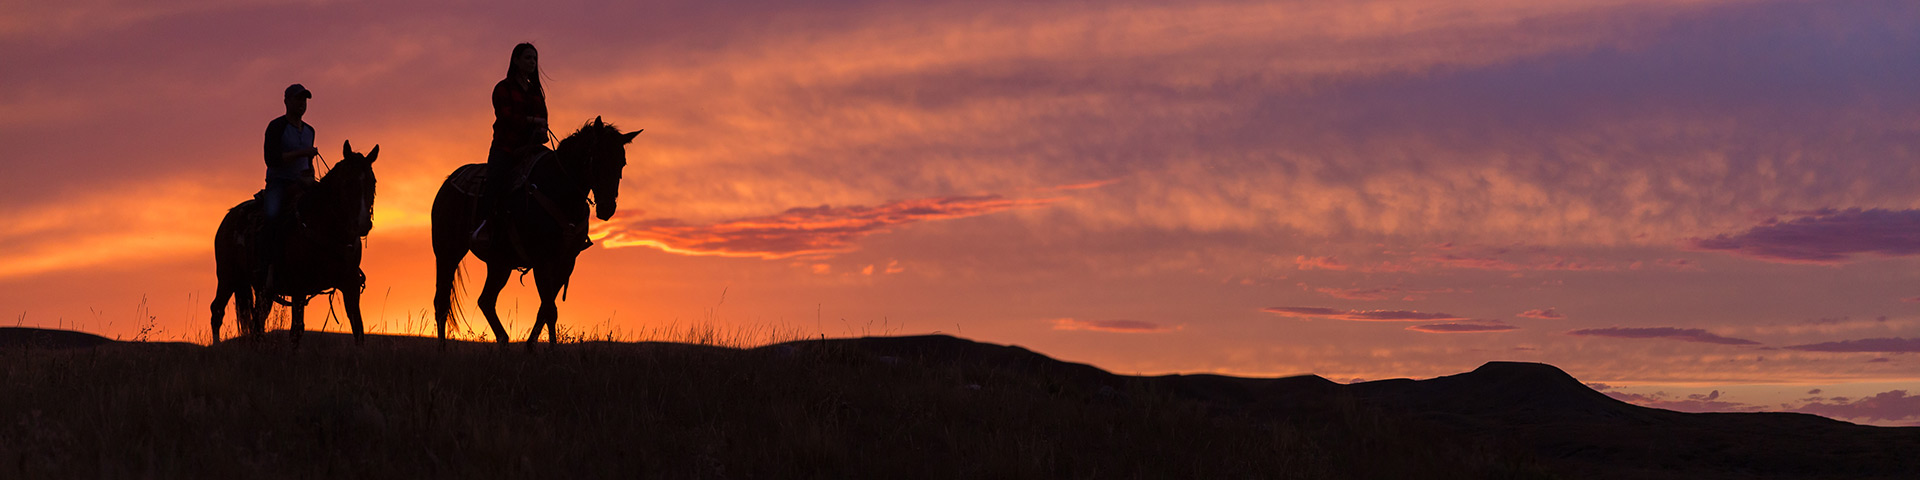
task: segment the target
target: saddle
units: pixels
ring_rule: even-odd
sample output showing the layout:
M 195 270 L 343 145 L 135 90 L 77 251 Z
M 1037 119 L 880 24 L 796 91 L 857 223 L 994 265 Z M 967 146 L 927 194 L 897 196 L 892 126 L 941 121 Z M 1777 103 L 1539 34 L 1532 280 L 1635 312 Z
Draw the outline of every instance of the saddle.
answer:
M 261 236 L 269 224 L 265 210 L 266 192 L 264 188 L 255 192 L 252 198 L 230 208 L 230 212 L 237 212 L 242 215 L 244 228 L 239 231 L 239 243 L 252 255 L 261 242 Z M 287 191 L 287 198 L 282 200 L 282 214 L 278 225 L 272 225 L 273 228 L 281 229 L 283 234 L 288 233 L 289 226 L 295 223 L 298 215 L 298 202 L 312 186 L 305 184 L 295 184 Z
M 509 170 L 512 174 L 508 185 L 502 189 L 510 194 L 526 187 L 530 174 L 536 165 L 553 151 L 541 145 L 520 150 L 511 155 L 513 163 Z M 469 164 L 457 168 L 449 177 L 449 184 L 462 194 L 476 198 L 485 192 L 485 185 L 488 175 L 487 164 Z
M 564 215 L 557 204 L 528 182 L 532 171 L 540 162 L 550 159 L 554 151 L 543 146 L 533 146 L 516 151 L 511 156 L 513 162 L 507 171 L 512 175 L 501 189 L 502 198 L 494 199 L 498 213 L 510 206 L 509 200 L 524 197 L 532 199 L 537 206 L 536 210 L 543 211 L 564 227 L 557 233 L 562 239 L 579 238 L 583 250 L 592 243 L 587 237 L 584 220 L 575 226 Z M 473 231 L 470 245 L 474 250 L 489 249 L 498 241 L 507 241 L 519 264 L 531 264 L 533 257 L 525 248 L 523 237 L 537 232 L 524 232 L 515 222 L 506 222 L 505 228 L 490 222 Z M 457 168 L 449 177 L 448 183 L 458 192 L 476 199 L 486 192 L 488 169 L 486 164 L 470 164 Z

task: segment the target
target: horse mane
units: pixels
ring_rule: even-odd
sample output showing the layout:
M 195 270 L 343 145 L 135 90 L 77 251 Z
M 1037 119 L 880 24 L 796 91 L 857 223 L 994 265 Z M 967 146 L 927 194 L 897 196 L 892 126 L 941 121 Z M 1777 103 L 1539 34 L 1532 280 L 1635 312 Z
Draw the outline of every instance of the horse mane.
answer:
M 559 143 L 555 150 L 566 149 L 587 140 L 597 140 L 621 134 L 617 126 L 611 123 L 590 121 L 586 123 Z

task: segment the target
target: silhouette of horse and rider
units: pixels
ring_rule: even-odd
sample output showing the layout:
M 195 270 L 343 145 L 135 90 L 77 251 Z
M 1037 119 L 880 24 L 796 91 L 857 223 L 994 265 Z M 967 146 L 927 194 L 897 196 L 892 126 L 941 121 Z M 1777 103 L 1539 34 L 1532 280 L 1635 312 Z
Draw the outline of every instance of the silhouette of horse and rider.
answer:
M 542 303 L 527 344 L 531 350 L 544 327 L 550 343 L 557 343 L 557 299 L 566 288 L 580 252 L 592 244 L 586 233 L 590 214 L 606 221 L 616 212 L 620 178 L 626 163 L 625 148 L 641 131 L 623 132 L 597 117 L 549 149 L 544 87 L 539 82 L 538 51 L 525 42 L 514 47 L 506 78 L 496 84 L 492 96 L 495 118 L 487 163 L 459 166 L 443 183 L 431 207 L 432 243 L 436 261 L 435 316 L 437 333 L 444 347 L 452 307 L 452 290 L 459 264 L 471 252 L 488 266 L 479 304 L 500 345 L 510 341 L 495 309 L 498 296 L 514 270 L 533 272 Z M 285 90 L 286 115 L 268 122 L 263 149 L 267 172 L 265 189 L 229 210 L 215 235 L 218 291 L 211 305 L 213 339 L 217 342 L 229 296 L 233 299 L 241 336 L 261 337 L 273 303 L 291 307 L 290 338 L 297 345 L 304 330 L 304 306 L 315 296 L 339 291 L 357 343 L 365 342 L 359 300 L 367 279 L 360 266 L 365 237 L 371 232 L 378 145 L 362 156 L 343 141 L 342 159 L 321 179 L 314 179 L 314 127 L 303 121 L 311 91 L 296 83 Z

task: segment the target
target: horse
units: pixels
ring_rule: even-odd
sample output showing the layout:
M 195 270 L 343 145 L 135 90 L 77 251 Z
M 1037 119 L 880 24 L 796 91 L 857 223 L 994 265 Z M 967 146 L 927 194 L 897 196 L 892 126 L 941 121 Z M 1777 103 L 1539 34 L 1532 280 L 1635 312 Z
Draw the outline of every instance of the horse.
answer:
M 525 171 L 523 183 L 520 178 L 495 180 L 514 181 L 517 185 L 495 201 L 499 225 L 488 226 L 489 241 L 476 246 L 472 235 L 481 219 L 476 218 L 477 199 L 487 166 L 480 163 L 464 165 L 450 174 L 436 195 L 431 212 L 432 243 L 436 259 L 436 280 L 434 301 L 436 328 L 443 349 L 447 343 L 446 327 L 453 310 L 452 292 L 460 264 L 469 252 L 486 263 L 486 280 L 477 301 L 499 344 L 504 346 L 511 341 L 496 312 L 497 298 L 514 270 L 532 271 L 542 303 L 526 345 L 532 351 L 544 326 L 550 344 L 557 343 L 557 297 L 568 284 L 579 254 L 591 243 L 587 237 L 589 203 L 600 220 L 607 221 L 615 214 L 621 176 L 626 163 L 625 148 L 641 131 L 624 133 L 597 117 L 560 142 L 550 153 L 541 147 L 538 158 L 523 161 L 515 172 Z
M 349 142 L 344 142 L 342 159 L 320 180 L 295 199 L 283 215 L 281 225 L 267 225 L 260 199 L 246 200 L 230 209 L 216 231 L 215 248 L 218 288 L 211 306 L 212 341 L 218 341 L 229 296 L 236 300 L 235 313 L 242 334 L 258 339 L 265 334 L 265 321 L 274 301 L 291 307 L 290 339 L 297 346 L 304 330 L 304 310 L 311 297 L 335 291 L 342 293 L 344 306 L 357 345 L 365 342 L 359 299 L 367 279 L 360 267 L 364 237 L 370 233 L 376 181 L 372 166 L 379 154 L 379 145 L 363 156 L 353 151 Z M 283 227 L 280 260 L 273 268 L 273 278 L 263 285 L 254 273 L 259 256 L 255 252 L 261 229 Z

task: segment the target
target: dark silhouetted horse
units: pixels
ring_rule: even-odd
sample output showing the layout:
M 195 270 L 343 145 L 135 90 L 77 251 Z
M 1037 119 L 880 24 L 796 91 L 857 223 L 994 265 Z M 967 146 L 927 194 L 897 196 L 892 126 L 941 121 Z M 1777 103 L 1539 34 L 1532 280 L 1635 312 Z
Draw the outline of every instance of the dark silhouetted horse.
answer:
M 554 328 L 558 315 L 555 301 L 570 280 L 578 254 L 587 246 L 588 194 L 593 193 L 594 214 L 604 222 L 616 212 L 619 184 L 626 161 L 625 148 L 641 131 L 625 133 L 597 118 L 560 142 L 556 150 L 514 172 L 526 172 L 525 179 L 494 202 L 503 224 L 489 226 L 488 241 L 475 246 L 472 235 L 477 225 L 476 202 L 486 170 L 486 164 L 466 164 L 450 175 L 437 194 L 431 211 L 432 241 L 436 259 L 435 320 L 443 347 L 453 306 L 452 293 L 459 265 L 470 251 L 487 265 L 486 281 L 477 302 L 500 344 L 510 341 L 496 311 L 497 298 L 514 269 L 531 269 L 542 302 L 527 343 L 529 350 L 535 346 L 542 328 L 546 328 L 550 344 L 558 341 Z
M 304 309 L 312 297 L 336 290 L 344 295 L 343 304 L 357 343 L 365 341 L 359 301 L 366 278 L 360 267 L 364 237 L 371 231 L 376 179 L 371 165 L 380 153 L 377 145 L 365 156 L 351 150 L 350 143 L 343 143 L 343 157 L 322 179 L 297 198 L 283 216 L 281 251 L 268 285 L 260 285 L 254 273 L 259 256 L 253 251 L 266 221 L 259 199 L 245 201 L 230 209 L 216 231 L 215 248 L 218 284 L 216 295 L 211 305 L 213 342 L 218 340 L 229 295 L 235 299 L 235 313 L 242 335 L 264 335 L 266 317 L 275 301 L 291 308 L 291 339 L 297 344 L 304 330 Z

